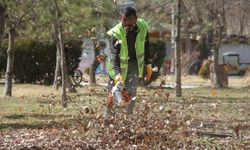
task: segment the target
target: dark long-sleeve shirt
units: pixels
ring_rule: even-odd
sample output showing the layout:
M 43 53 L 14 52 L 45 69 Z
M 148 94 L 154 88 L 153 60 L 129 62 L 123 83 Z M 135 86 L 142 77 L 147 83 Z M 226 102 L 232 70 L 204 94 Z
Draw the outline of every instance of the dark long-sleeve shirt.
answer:
M 128 48 L 128 63 L 133 62 L 137 62 L 135 46 L 136 37 L 139 31 L 139 29 L 136 25 L 135 28 L 133 30 L 126 33 L 126 36 Z M 114 69 L 116 74 L 117 74 L 121 73 L 120 64 L 120 58 L 119 56 L 120 52 L 120 48 L 121 46 L 117 39 L 114 37 L 112 37 L 111 41 L 113 45 L 112 44 L 113 48 L 111 50 L 111 55 L 113 62 Z M 148 32 L 146 38 L 145 42 L 144 63 L 146 64 L 150 64 L 150 44 L 148 34 Z

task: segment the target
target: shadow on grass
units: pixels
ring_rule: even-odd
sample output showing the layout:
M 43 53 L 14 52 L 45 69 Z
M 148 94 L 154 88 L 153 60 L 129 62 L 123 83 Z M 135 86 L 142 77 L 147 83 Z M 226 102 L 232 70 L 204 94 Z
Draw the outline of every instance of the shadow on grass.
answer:
M 86 92 L 84 93 L 78 94 L 79 97 L 94 96 L 99 97 L 105 97 L 106 99 L 107 93 L 97 92 Z
M 57 123 L 57 124 L 34 124 L 36 125 L 32 124 L 18 123 L 2 123 L 4 124 L 0 124 L 0 130 L 5 129 L 36 129 L 51 128 L 56 126 L 60 126 L 61 125 Z
M 50 104 L 54 103 L 59 102 L 59 101 L 48 99 L 38 99 L 36 102 L 40 104 Z
M 250 103 L 250 102 L 248 97 L 244 98 L 240 98 L 240 99 L 237 97 L 215 97 L 209 96 L 211 97 L 205 96 L 195 96 L 197 97 L 195 98 L 200 100 L 195 102 L 202 103 L 212 103 L 216 102 L 227 103 L 246 103 L 246 104 Z
M 79 122 L 85 121 L 87 122 L 90 120 L 94 119 L 93 117 L 89 116 L 80 116 L 82 117 L 76 116 L 72 117 L 72 115 L 63 115 L 45 114 L 16 114 L 12 115 L 6 116 L 3 117 L 9 119 L 13 120 L 11 122 L 1 123 L 0 124 L 0 130 L 5 129 L 36 129 L 53 128 L 64 127 L 65 125 L 69 125 L 76 124 Z M 22 119 L 31 118 L 29 117 L 33 118 L 38 119 L 30 122 L 31 123 L 19 122 L 20 120 L 18 119 Z M 59 119 L 56 121 L 54 120 Z
M 63 116 L 66 117 L 70 117 L 70 115 L 59 115 L 49 114 L 45 114 L 33 113 L 31 114 L 14 114 L 6 116 L 2 116 L 5 118 L 10 119 L 22 119 L 28 117 L 30 117 L 38 119 L 53 119 L 58 118 Z
M 12 115 L 4 116 L 5 118 L 12 119 L 20 119 L 26 117 L 24 115 L 16 114 Z

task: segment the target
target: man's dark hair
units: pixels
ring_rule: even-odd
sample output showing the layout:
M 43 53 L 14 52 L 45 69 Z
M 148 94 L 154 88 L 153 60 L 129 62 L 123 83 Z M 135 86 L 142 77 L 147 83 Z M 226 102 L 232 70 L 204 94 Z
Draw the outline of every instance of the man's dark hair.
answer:
M 125 9 L 122 14 L 123 16 L 128 17 L 132 16 L 136 16 L 136 12 L 134 8 L 130 7 L 129 7 L 125 8 Z

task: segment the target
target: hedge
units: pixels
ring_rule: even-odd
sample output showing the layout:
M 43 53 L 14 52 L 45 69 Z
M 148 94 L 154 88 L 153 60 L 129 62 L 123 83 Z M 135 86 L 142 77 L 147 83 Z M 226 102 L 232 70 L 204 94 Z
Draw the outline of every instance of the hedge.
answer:
M 14 64 L 14 78 L 16 82 L 25 83 L 32 83 L 51 84 L 53 83 L 54 75 L 56 60 L 56 47 L 54 43 L 47 41 L 42 41 L 35 39 L 20 38 L 16 40 L 16 44 Z M 72 74 L 73 72 L 78 66 L 80 60 L 82 48 L 81 49 L 82 43 L 79 39 L 68 38 L 65 42 L 66 63 L 68 64 L 69 68 L 68 67 L 69 74 Z M 164 40 L 151 40 L 150 53 L 150 58 L 152 59 L 152 63 L 153 67 L 156 66 L 160 69 L 164 61 L 165 55 L 166 55 L 165 50 L 166 46 Z M 6 57 L 7 59 L 6 53 L 8 45 L 8 41 L 6 39 L 3 43 L 3 46 L 0 52 L 0 71 L 4 74 L 6 67 Z M 158 72 L 153 73 L 150 81 L 146 83 L 146 85 L 157 79 L 160 74 L 158 70 Z
M 151 78 L 148 82 L 144 82 L 143 85 L 148 85 L 153 81 L 154 81 L 158 78 L 160 74 L 160 70 L 164 62 L 164 60 L 166 53 L 166 45 L 164 40 L 160 39 L 151 39 L 150 44 L 150 57 L 152 61 L 152 67 L 153 67 L 157 66 L 158 68 L 158 72 L 153 72 Z M 145 72 L 145 68 L 144 71 L 144 77 L 146 73 Z
M 15 54 L 14 63 L 14 78 L 16 82 L 25 83 L 31 83 L 52 84 L 53 82 L 55 69 L 56 59 L 56 47 L 54 43 L 47 41 L 42 41 L 34 39 L 20 38 L 16 40 Z M 76 62 L 81 55 L 81 41 L 73 39 L 66 41 L 65 46 L 66 60 L 68 65 L 72 61 Z M 0 54 L 0 66 L 1 72 L 5 72 L 6 66 L 7 50 L 8 44 L 8 40 L 4 40 L 2 48 Z

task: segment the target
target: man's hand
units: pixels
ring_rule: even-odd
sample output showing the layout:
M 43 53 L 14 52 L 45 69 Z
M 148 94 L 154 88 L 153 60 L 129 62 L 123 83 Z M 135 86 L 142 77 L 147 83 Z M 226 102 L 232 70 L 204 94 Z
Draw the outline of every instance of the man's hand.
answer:
M 146 75 L 144 79 L 146 81 L 147 81 L 151 78 L 152 72 L 152 68 L 151 64 L 147 64 L 146 67 Z
M 101 55 L 97 55 L 97 57 L 96 57 L 99 62 L 101 62 L 105 60 L 105 56 Z
M 117 74 L 114 81 L 115 82 L 115 86 L 119 81 L 122 81 L 122 75 L 121 74 Z

